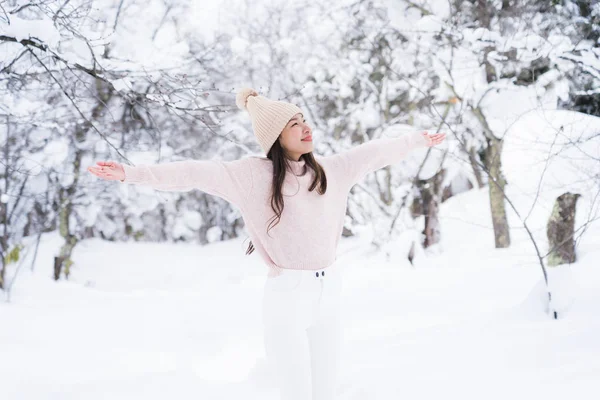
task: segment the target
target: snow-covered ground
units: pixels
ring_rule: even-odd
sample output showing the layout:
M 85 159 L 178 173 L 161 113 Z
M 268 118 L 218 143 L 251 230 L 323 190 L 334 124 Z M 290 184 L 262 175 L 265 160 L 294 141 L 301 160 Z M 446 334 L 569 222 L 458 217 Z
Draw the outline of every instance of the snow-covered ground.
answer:
M 551 271 L 550 279 L 562 269 L 562 280 L 570 282 L 571 303 L 562 303 L 558 321 L 544 313 L 542 274 L 523 231 L 515 227 L 511 249 L 494 250 L 487 205 L 487 188 L 457 195 L 442 205 L 443 241 L 436 255 L 418 256 L 414 267 L 406 263 L 388 263 L 384 254 L 369 252 L 369 230 L 354 239 L 342 239 L 338 261 L 344 265 L 345 350 L 338 399 L 532 399 L 597 399 L 600 394 L 600 268 L 594 260 L 600 257 L 600 229 L 592 225 L 578 246 L 578 263 Z M 201 247 L 185 244 L 115 243 L 95 239 L 82 242 L 76 249 L 71 280 L 55 282 L 51 279 L 53 254 L 62 241 L 55 233 L 44 236 L 33 274 L 24 266 L 13 287 L 11 303 L 0 303 L 1 382 L 3 399 L 234 399 L 277 399 L 277 393 L 265 369 L 260 303 L 266 271 L 258 256 L 245 257 L 243 239 Z

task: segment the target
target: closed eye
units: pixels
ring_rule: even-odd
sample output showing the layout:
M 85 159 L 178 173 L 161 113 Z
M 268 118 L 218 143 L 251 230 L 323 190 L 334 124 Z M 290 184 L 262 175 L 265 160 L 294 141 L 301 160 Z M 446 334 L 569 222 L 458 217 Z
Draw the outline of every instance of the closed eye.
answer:
M 293 126 L 297 124 L 297 122 L 293 124 L 291 125 Z M 303 120 L 304 123 L 306 123 L 306 120 Z

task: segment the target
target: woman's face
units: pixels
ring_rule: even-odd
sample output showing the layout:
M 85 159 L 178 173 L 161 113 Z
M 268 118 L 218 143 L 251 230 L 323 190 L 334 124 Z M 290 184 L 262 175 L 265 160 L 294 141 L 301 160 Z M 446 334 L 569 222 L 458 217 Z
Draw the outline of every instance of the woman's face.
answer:
M 288 157 L 297 161 L 302 154 L 308 153 L 313 151 L 312 132 L 311 128 L 306 123 L 301 113 L 298 113 L 288 122 L 282 131 L 278 139 L 281 145 L 286 152 Z

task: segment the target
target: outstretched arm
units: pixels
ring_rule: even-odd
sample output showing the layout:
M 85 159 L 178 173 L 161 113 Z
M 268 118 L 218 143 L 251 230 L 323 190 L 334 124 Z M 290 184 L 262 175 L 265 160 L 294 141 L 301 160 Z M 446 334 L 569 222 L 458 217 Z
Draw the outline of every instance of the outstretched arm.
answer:
M 406 157 L 410 151 L 416 148 L 433 146 L 442 142 L 445 138 L 445 134 L 428 135 L 427 132 L 417 131 L 394 138 L 384 138 L 374 139 L 356 146 L 350 149 L 332 156 L 336 158 L 340 165 L 340 169 L 348 187 L 351 187 L 360 181 L 369 173 L 400 161 Z
M 234 161 L 210 160 L 186 160 L 155 164 L 131 166 L 114 162 L 99 162 L 97 167 L 91 167 L 87 169 L 96 175 L 105 179 L 117 180 L 121 182 L 149 186 L 157 190 L 166 191 L 177 191 L 182 192 L 197 189 L 222 198 L 240 207 L 247 198 L 251 180 L 251 171 L 250 158 L 245 157 Z

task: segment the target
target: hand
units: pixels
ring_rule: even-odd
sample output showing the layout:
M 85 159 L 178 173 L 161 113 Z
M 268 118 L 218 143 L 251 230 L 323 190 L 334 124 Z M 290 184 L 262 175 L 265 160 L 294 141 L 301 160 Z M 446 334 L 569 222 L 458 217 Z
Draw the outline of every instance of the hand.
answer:
M 422 132 L 427 141 L 427 147 L 432 147 L 441 143 L 445 140 L 446 134 L 444 133 L 438 133 L 431 135 L 430 135 L 425 131 L 426 132 Z
M 98 161 L 96 166 L 91 166 L 87 168 L 88 171 L 97 176 L 103 179 L 108 180 L 118 180 L 123 181 L 125 178 L 125 174 L 123 166 L 119 162 L 105 161 Z

